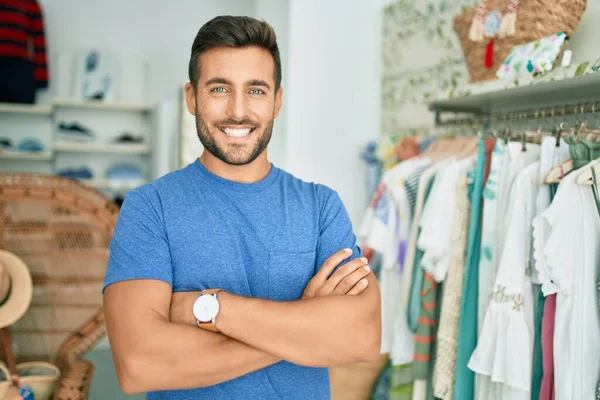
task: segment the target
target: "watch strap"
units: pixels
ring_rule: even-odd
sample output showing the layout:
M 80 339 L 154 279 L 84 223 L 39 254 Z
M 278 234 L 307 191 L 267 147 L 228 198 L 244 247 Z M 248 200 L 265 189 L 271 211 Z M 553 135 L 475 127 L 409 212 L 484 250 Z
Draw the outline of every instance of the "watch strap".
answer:
M 212 295 L 214 294 L 222 291 L 222 289 L 207 289 L 200 292 L 199 295 Z

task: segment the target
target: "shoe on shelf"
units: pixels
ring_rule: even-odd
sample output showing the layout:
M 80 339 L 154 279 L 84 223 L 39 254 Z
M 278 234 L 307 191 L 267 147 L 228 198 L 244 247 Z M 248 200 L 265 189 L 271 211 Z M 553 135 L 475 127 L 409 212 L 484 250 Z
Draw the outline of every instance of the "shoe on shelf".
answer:
M 122 144 L 129 144 L 131 143 L 136 144 L 143 143 L 144 141 L 144 137 L 142 136 L 136 136 L 129 132 L 125 132 L 113 139 L 113 143 Z
M 95 136 L 93 132 L 88 128 L 81 124 L 76 122 L 68 123 L 61 121 L 58 126 L 59 130 L 58 134 L 59 138 L 69 141 L 90 141 L 95 140 Z
M 57 171 L 57 175 L 68 178 L 77 179 L 91 179 L 94 177 L 93 173 L 89 168 L 85 167 L 78 168 L 65 168 L 61 170 Z
M 4 149 L 5 150 L 13 150 L 14 148 L 12 142 L 13 141 L 9 138 L 4 137 L 0 137 L 0 148 Z

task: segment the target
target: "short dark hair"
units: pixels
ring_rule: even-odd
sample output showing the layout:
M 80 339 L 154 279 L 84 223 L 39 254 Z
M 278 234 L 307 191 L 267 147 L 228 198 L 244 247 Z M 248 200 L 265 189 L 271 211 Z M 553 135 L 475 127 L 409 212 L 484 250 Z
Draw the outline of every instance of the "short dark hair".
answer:
M 208 22 L 201 27 L 192 45 L 188 71 L 190 81 L 195 90 L 200 74 L 200 57 L 202 53 L 214 47 L 225 46 L 235 48 L 242 48 L 256 46 L 269 51 L 274 59 L 274 69 L 275 91 L 280 88 L 282 76 L 280 55 L 275 32 L 271 25 L 266 22 L 245 16 L 218 16 Z

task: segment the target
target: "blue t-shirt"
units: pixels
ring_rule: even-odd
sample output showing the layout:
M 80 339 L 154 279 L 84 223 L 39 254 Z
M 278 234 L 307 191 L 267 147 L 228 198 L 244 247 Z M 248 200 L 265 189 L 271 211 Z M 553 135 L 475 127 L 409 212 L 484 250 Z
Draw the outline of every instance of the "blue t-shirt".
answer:
M 273 166 L 267 177 L 259 182 L 249 184 L 232 182 L 214 175 L 197 160 L 186 167 L 129 192 L 123 204 L 110 248 L 110 256 L 104 287 L 119 281 L 135 279 L 158 279 L 171 284 L 174 291 L 196 291 L 217 287 L 236 295 L 283 301 L 299 300 L 307 284 L 329 256 L 344 248 L 353 248 L 352 259 L 363 256 L 357 245 L 349 217 L 337 193 L 323 185 L 304 182 Z M 147 399 L 248 399 L 330 399 L 330 392 L 327 368 L 307 368 L 283 361 L 263 369 L 221 384 L 199 389 L 148 393 Z

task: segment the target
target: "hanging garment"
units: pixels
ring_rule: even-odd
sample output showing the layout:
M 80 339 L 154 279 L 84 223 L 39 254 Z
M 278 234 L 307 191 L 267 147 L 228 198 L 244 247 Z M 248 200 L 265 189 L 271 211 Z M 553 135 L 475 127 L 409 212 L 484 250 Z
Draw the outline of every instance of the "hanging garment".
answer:
M 442 301 L 442 309 L 437 337 L 436 357 L 433 375 L 433 392 L 435 396 L 443 400 L 449 400 L 453 398 L 453 392 L 456 362 L 458 327 L 464 271 L 470 210 L 470 206 L 467 188 L 467 179 L 464 173 L 458 182 L 456 192 L 456 213 L 452 236 L 452 248 L 447 277 L 444 284 L 444 291 Z
M 421 158 L 413 158 L 400 164 L 386 172 L 363 219 L 359 232 L 359 240 L 367 247 L 382 255 L 382 265 L 379 275 L 379 282 L 381 293 L 382 325 L 382 341 L 381 354 L 391 352 L 394 335 L 394 319 L 397 313 L 401 279 L 398 273 L 398 250 L 402 238 L 399 234 L 404 231 L 408 236 L 408 227 L 411 223 L 409 207 L 403 185 L 404 180 L 417 169 L 429 163 L 429 159 Z M 407 355 L 404 359 L 412 360 L 412 337 L 407 331 L 404 335 L 401 330 L 398 334 L 402 336 L 402 346 Z M 399 229 L 403 225 L 404 230 Z
M 448 165 L 438 174 L 429 199 L 426 204 L 420 222 L 421 230 L 417 245 L 424 253 L 421 262 L 421 267 L 437 282 L 441 282 L 445 279 L 449 265 L 451 245 L 451 239 L 456 209 L 456 188 L 459 179 L 475 161 L 471 159 L 459 160 L 450 160 Z
M 421 261 L 425 252 L 417 247 L 414 259 L 410 298 L 407 313 L 407 320 L 409 329 L 415 334 L 415 342 L 419 337 L 417 336 L 419 325 L 419 320 L 422 307 L 422 288 L 424 284 L 426 274 L 421 267 Z M 412 400 L 425 400 L 427 395 L 427 379 L 428 362 L 430 357 L 428 344 L 423 344 L 421 351 L 427 351 L 427 355 L 422 357 L 419 353 L 414 353 L 413 371 L 415 379 L 413 387 L 413 395 Z M 438 176 L 433 176 L 427 185 L 423 202 L 427 203 L 436 180 Z M 417 238 L 417 243 L 422 230 L 419 226 Z M 431 294 L 435 298 L 435 291 Z M 435 307 L 435 301 L 431 306 Z M 431 331 L 428 326 L 427 331 Z M 444 166 L 448 164 L 443 163 Z
M 473 163 L 472 158 L 459 161 L 452 158 L 447 161 L 447 165 L 438 172 L 424 208 L 420 223 L 421 229 L 418 240 L 418 255 L 423 255 L 420 259 L 420 266 L 423 271 L 416 272 L 423 277 L 420 293 L 420 312 L 417 322 L 417 328 L 415 336 L 414 370 L 416 379 L 413 394 L 413 400 L 421 400 L 427 397 L 428 386 L 427 381 L 431 377 L 432 369 L 432 358 L 435 347 L 435 334 L 438 318 L 438 283 L 445 278 L 449 262 L 452 228 L 456 207 L 456 189 L 458 180 Z
M 532 382 L 532 399 L 551 400 L 553 395 L 554 377 L 552 347 L 552 340 L 556 299 L 553 298 L 550 304 L 546 304 L 547 300 L 540 286 L 535 316 L 534 363 Z M 541 145 L 540 162 L 540 183 L 543 178 L 554 166 L 559 164 L 569 157 L 569 147 L 562 139 L 557 147 L 555 138 L 545 137 Z M 554 195 L 551 185 L 541 185 L 536 200 L 536 217 L 548 208 Z M 538 275 L 536 266 L 532 271 L 532 282 L 537 285 L 541 284 Z M 546 388 L 542 389 L 543 384 Z M 545 384 L 541 383 L 545 380 Z
M 505 157 L 505 144 L 502 140 L 498 140 L 494 148 L 491 159 L 490 173 L 483 192 L 484 202 L 484 210 L 482 222 L 481 255 L 480 259 L 479 272 L 478 323 L 478 333 L 480 333 L 488 303 L 491 297 L 492 288 L 493 262 L 494 258 L 499 256 L 494 251 L 496 219 L 496 211 L 498 200 L 498 189 L 502 178 L 503 164 Z
M 35 88 L 46 88 L 48 84 L 48 72 L 44 26 L 41 7 L 36 0 L 4 0 L 0 8 L 0 29 L 3 33 L 0 37 L 0 102 L 35 103 Z
M 533 302 L 530 263 L 531 223 L 535 215 L 535 202 L 539 185 L 539 161 L 527 167 L 517 175 L 510 203 L 511 212 L 505 249 L 500 258 L 499 268 L 495 281 L 495 289 L 487 310 L 478 343 L 469 363 L 469 368 L 477 373 L 491 378 L 492 384 L 482 387 L 478 399 L 530 400 L 531 396 L 531 368 L 534 333 L 533 314 Z
M 556 303 L 556 294 L 551 294 L 546 297 L 544 304 L 544 313 L 542 323 L 542 333 L 541 331 L 542 340 L 543 375 L 539 391 L 539 400 L 552 400 L 555 398 L 554 387 L 554 361 L 553 340 L 555 323 Z
M 397 366 L 405 365 L 412 362 L 414 351 L 414 338 L 413 334 L 408 327 L 407 316 L 407 309 L 403 306 L 402 301 L 398 301 L 402 296 L 405 287 L 410 287 L 410 282 L 412 278 L 412 267 L 414 260 L 414 250 L 410 252 L 411 244 L 411 239 L 414 243 L 416 238 L 409 238 L 406 248 L 399 248 L 399 254 L 404 253 L 402 256 L 403 260 L 402 278 L 400 282 L 401 288 L 399 296 L 395 298 L 394 304 L 398 305 L 396 312 L 393 318 L 393 340 L 391 354 L 392 365 Z M 423 165 L 419 167 L 406 179 L 405 184 L 406 193 L 409 199 L 409 203 L 411 210 L 412 222 L 410 226 L 410 235 L 420 217 L 423 205 L 426 184 L 419 186 L 419 183 L 427 167 Z M 428 183 L 431 176 L 424 175 L 423 181 Z M 417 199 L 420 195 L 419 205 L 417 208 Z
M 571 136 L 567 136 L 562 139 L 568 144 L 570 154 L 573 161 L 573 169 L 576 170 L 586 165 L 591 161 L 600 157 L 600 142 L 591 142 L 584 138 L 577 139 L 576 137 Z
M 592 306 L 591 301 L 596 297 L 596 290 L 592 284 L 597 278 L 597 269 L 600 262 L 600 218 L 589 218 L 597 213 L 593 197 L 588 188 L 575 183 L 577 173 L 571 173 L 562 179 L 555 197 L 550 207 L 534 220 L 534 253 L 540 280 L 545 296 L 556 292 L 556 307 L 554 333 L 554 387 L 557 400 L 570 399 L 593 399 L 600 368 L 600 320 L 596 307 Z
M 477 339 L 477 329 L 478 271 L 480 248 L 482 194 L 484 181 L 485 157 L 485 142 L 482 138 L 479 143 L 476 169 L 473 178 L 473 183 L 470 195 L 471 209 L 464 280 L 459 319 L 457 356 L 454 393 L 455 399 L 460 400 L 469 400 L 474 398 L 474 373 L 467 368 L 468 361 L 476 345 Z
M 505 152 L 505 159 L 503 163 L 502 179 L 501 179 L 498 192 L 498 201 L 496 213 L 496 222 L 497 220 L 495 250 L 496 254 L 502 254 L 506 238 L 507 225 L 510 218 L 508 206 L 512 189 L 516 175 L 520 172 L 527 166 L 540 159 L 541 145 L 527 144 L 526 151 L 522 151 L 522 144 L 515 142 L 509 142 Z M 495 259 L 494 262 L 492 279 L 489 284 L 492 285 L 498 268 L 499 259 Z

